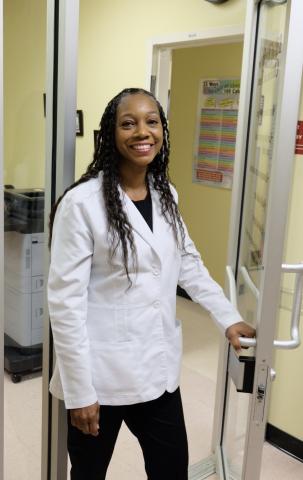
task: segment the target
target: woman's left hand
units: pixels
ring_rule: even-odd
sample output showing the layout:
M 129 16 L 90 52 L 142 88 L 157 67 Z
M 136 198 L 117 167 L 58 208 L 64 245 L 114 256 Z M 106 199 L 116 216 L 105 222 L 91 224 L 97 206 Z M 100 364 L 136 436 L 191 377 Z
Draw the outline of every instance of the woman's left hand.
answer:
M 242 347 L 241 347 L 239 338 L 242 337 L 247 337 L 251 338 L 255 337 L 256 333 L 256 330 L 245 322 L 239 322 L 232 325 L 228 328 L 226 329 L 225 334 L 225 335 L 235 350 L 238 352 L 240 351 Z

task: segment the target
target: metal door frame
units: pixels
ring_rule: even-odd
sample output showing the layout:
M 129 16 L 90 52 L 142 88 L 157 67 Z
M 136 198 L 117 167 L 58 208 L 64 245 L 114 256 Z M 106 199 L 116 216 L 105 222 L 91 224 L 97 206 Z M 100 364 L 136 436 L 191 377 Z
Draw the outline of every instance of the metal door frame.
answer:
M 303 60 L 303 53 L 298 47 L 298 37 L 303 21 L 303 2 L 299 0 L 288 0 L 288 36 L 285 42 L 285 68 L 279 94 L 280 101 L 278 106 L 273 155 L 274 159 L 269 190 L 268 214 L 266 224 L 266 238 L 264 248 L 264 262 L 265 268 L 260 287 L 260 301 L 258 315 L 259 320 L 265 318 L 267 323 L 260 321 L 258 325 L 258 336 L 256 352 L 256 371 L 264 367 L 269 371 L 272 363 L 272 349 L 280 291 L 281 267 L 283 254 L 289 198 L 292 182 L 296 130 L 300 101 Z M 246 133 L 249 126 L 249 112 L 247 99 L 250 95 L 253 76 L 252 67 L 256 34 L 257 12 L 260 0 L 249 0 L 247 6 L 246 29 L 247 34 L 245 39 L 242 78 L 239 114 L 239 124 L 237 136 L 237 149 L 235 167 L 235 185 L 232 198 L 232 221 L 230 227 L 229 262 L 235 273 L 237 254 L 234 247 L 238 242 L 242 198 L 245 179 L 243 160 L 246 154 Z M 264 438 L 264 422 L 257 424 L 253 419 L 253 408 L 250 408 L 251 416 L 249 420 L 245 451 L 243 480 L 255 480 L 259 478 Z M 223 466 L 221 451 L 222 431 L 224 427 L 223 412 L 225 401 L 227 353 L 222 347 L 220 363 L 216 404 L 216 417 L 221 419 L 214 424 L 213 448 L 218 450 L 218 472 Z M 255 375 L 254 390 L 251 399 L 251 406 L 255 405 L 258 375 Z M 265 401 L 264 417 L 266 420 L 269 402 L 269 393 Z M 265 0 L 266 3 L 278 4 L 283 2 L 274 0 Z M 287 92 L 292 92 L 291 97 Z M 271 299 L 270 302 L 263 299 Z
M 45 211 L 50 212 L 51 206 L 70 184 L 74 182 L 75 164 L 76 116 L 78 37 L 79 15 L 79 0 L 47 0 L 47 54 L 46 123 L 46 177 L 45 186 L 52 177 L 52 187 L 45 190 Z M 53 370 L 54 354 L 52 338 L 50 327 L 46 295 L 45 296 L 44 337 L 43 350 L 43 393 L 42 416 L 42 455 L 41 480 L 54 480 L 67 478 L 67 455 L 66 442 L 67 428 L 66 413 L 63 402 L 52 397 L 49 393 L 49 383 Z M 49 252 L 46 244 L 45 251 L 45 275 L 47 275 L 49 263 Z M 45 232 L 48 232 L 48 215 L 45 219 Z

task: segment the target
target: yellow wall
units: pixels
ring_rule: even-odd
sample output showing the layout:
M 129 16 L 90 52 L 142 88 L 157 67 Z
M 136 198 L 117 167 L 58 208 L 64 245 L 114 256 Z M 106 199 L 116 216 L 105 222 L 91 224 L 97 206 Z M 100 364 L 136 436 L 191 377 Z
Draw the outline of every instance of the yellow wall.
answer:
M 45 91 L 46 51 L 46 0 L 4 0 L 4 7 L 4 182 L 13 184 L 17 187 L 44 187 L 45 139 L 45 120 L 43 116 L 43 93 Z
M 245 4 L 242 0 L 232 0 L 220 6 L 215 6 L 201 0 L 155 0 L 151 3 L 147 0 L 81 0 L 80 5 L 80 32 L 78 88 L 78 108 L 84 111 L 84 137 L 77 137 L 77 177 L 81 174 L 91 159 L 93 146 L 93 130 L 97 128 L 101 114 L 110 98 L 125 86 L 145 86 L 147 67 L 147 50 L 148 42 L 151 38 L 177 33 L 201 31 L 206 28 L 222 26 L 244 24 Z M 4 181 L 19 187 L 42 187 L 44 183 L 45 129 L 42 96 L 45 91 L 46 51 L 46 0 L 4 0 L 4 40 L 5 154 L 5 164 Z
M 223 286 L 226 260 L 230 211 L 231 190 L 206 186 L 200 184 L 192 183 L 192 167 L 196 129 L 199 83 L 202 78 L 210 78 L 241 77 L 242 43 L 225 45 L 214 45 L 195 48 L 187 48 L 173 51 L 173 57 L 170 112 L 171 158 L 170 175 L 177 188 L 179 195 L 179 202 L 183 217 L 194 241 L 213 277 Z
M 155 0 L 151 2 L 147 0 L 81 0 L 80 5 L 80 32 L 79 55 L 78 94 L 78 108 L 84 111 L 84 137 L 77 137 L 77 161 L 76 176 L 80 175 L 86 167 L 92 156 L 93 144 L 93 130 L 98 127 L 100 117 L 108 101 L 117 93 L 124 88 L 134 86 L 145 87 L 147 68 L 147 53 L 148 43 L 151 38 L 177 33 L 198 32 L 211 27 L 221 27 L 229 25 L 239 25 L 244 23 L 246 2 L 242 0 L 232 0 L 219 6 L 214 5 L 203 0 Z
M 303 441 L 303 411 L 302 407 L 303 401 L 302 366 L 303 364 L 303 344 L 298 349 L 291 351 L 277 351 L 275 357 L 275 369 L 277 373 L 277 377 L 272 387 L 272 391 L 269 418 L 269 423 L 297 438 Z M 303 192 L 302 188 L 303 178 L 303 159 L 302 155 L 296 155 L 288 223 L 287 238 L 285 248 L 285 263 L 298 263 L 303 262 L 303 224 L 302 220 L 303 204 Z M 293 275 L 284 275 L 282 300 L 280 304 L 284 307 L 280 311 L 278 333 L 279 338 L 284 339 L 289 339 L 290 323 L 290 310 L 292 305 Z M 302 97 L 300 115 L 300 120 L 303 120 L 303 99 Z M 303 338 L 303 315 L 301 315 L 301 338 Z

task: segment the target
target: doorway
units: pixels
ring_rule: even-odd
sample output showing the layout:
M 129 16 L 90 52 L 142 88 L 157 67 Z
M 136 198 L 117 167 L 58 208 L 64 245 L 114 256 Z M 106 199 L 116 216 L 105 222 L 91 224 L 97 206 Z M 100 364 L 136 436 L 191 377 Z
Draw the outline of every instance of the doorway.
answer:
M 193 167 L 195 160 L 199 94 L 201 80 L 210 79 L 241 78 L 243 39 L 238 37 L 236 42 L 233 36 L 224 42 L 208 38 L 206 44 L 199 42 L 193 43 L 190 39 L 188 47 L 181 41 L 173 47 L 163 46 L 163 51 L 159 54 L 157 80 L 154 88 L 167 111 L 169 123 L 171 147 L 170 176 L 178 191 L 181 212 L 191 236 L 213 278 L 224 287 L 227 253 L 231 200 L 231 189 L 193 182 Z M 177 303 L 177 315 L 182 321 L 184 344 L 183 364 L 184 380 L 182 387 L 185 408 L 188 424 L 189 447 L 192 454 L 191 465 L 203 457 L 210 456 L 212 452 L 211 441 L 212 424 L 215 407 L 215 394 L 220 334 L 207 316 L 202 314 L 200 307 L 184 299 L 185 292 L 181 292 L 183 298 L 179 297 Z M 193 401 L 193 396 L 199 408 L 187 408 Z M 195 386 L 190 386 L 190 379 L 194 377 Z M 200 457 L 195 454 L 200 448 Z M 169 102 L 164 101 L 169 97 Z

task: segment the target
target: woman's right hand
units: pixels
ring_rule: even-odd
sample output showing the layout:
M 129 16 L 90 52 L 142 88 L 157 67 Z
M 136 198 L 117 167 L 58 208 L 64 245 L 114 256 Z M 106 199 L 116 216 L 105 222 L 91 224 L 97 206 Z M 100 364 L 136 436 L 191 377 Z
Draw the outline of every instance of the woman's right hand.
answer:
M 98 402 L 96 403 L 82 408 L 70 409 L 71 424 L 75 427 L 82 431 L 85 434 L 90 434 L 94 436 L 97 436 L 99 432 L 99 414 L 100 406 Z

